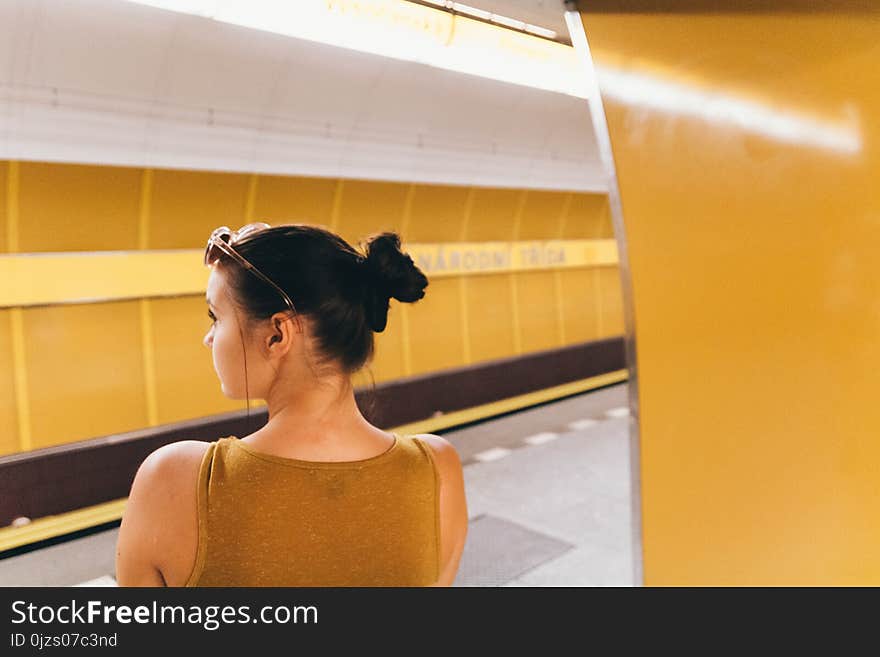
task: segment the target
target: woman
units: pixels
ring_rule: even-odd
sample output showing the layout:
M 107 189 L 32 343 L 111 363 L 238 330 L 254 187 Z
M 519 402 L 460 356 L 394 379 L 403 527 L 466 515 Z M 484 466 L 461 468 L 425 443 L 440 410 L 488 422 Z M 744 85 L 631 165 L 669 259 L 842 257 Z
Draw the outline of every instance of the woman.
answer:
M 211 234 L 204 259 L 211 269 L 206 296 L 213 325 L 205 336 L 224 395 L 233 399 L 263 398 L 268 404 L 268 423 L 245 437 L 228 436 L 214 442 L 182 441 L 167 445 L 150 454 L 136 473 L 117 542 L 116 577 L 120 586 L 450 586 L 454 579 L 467 534 L 467 513 L 461 462 L 451 443 L 435 435 L 402 436 L 372 426 L 357 408 L 350 377 L 372 358 L 375 333 L 385 329 L 390 298 L 412 303 L 423 297 L 428 279 L 401 250 L 398 235 L 384 232 L 367 240 L 364 256 L 334 233 L 315 226 L 251 224 L 234 233 L 223 227 Z

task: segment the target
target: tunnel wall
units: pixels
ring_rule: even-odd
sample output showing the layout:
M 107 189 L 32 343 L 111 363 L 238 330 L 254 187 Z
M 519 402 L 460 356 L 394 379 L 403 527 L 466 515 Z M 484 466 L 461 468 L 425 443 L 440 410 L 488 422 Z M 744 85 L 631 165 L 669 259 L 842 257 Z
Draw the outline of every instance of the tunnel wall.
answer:
M 379 230 L 398 230 L 407 245 L 454 251 L 458 245 L 498 242 L 516 245 L 554 239 L 568 245 L 614 238 L 605 194 L 394 183 L 364 180 L 258 175 L 35 162 L 1 162 L 0 167 L 0 247 L 5 254 L 76 253 L 87 259 L 97 252 L 191 250 L 198 261 L 209 232 L 221 224 L 236 228 L 249 221 L 312 222 L 332 228 L 353 243 Z M 0 309 L 0 454 L 9 454 L 244 409 L 245 403 L 223 397 L 203 337 L 209 326 L 202 289 L 200 293 L 79 303 L 25 304 Z M 392 303 L 387 331 L 377 335 L 377 354 L 370 372 L 378 383 L 618 336 L 624 332 L 617 264 L 586 265 L 432 275 L 425 299 L 414 305 Z M 357 376 L 355 385 L 368 385 L 370 371 Z

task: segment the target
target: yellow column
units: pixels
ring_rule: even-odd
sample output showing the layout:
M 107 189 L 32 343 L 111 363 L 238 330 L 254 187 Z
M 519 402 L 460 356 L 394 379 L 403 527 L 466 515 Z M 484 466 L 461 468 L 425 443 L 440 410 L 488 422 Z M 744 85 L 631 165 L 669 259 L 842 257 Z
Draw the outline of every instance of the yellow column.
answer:
M 401 320 L 401 333 L 404 373 L 407 377 L 413 373 L 412 358 L 412 348 L 410 338 L 410 320 L 408 304 L 400 304 Z M 405 241 L 410 222 L 412 206 L 416 188 L 414 184 L 410 184 L 407 190 L 404 205 L 400 232 L 401 236 Z M 342 190 L 342 181 L 340 180 L 334 199 L 333 207 L 334 219 L 334 225 L 338 225 L 338 216 Z
M 344 179 L 338 179 L 335 187 L 332 205 L 330 221 L 330 230 L 333 232 L 338 232 L 340 217 L 342 199 L 344 191 Z
M 29 398 L 27 390 L 28 382 L 26 364 L 25 335 L 23 323 L 23 308 L 17 307 L 10 310 L 12 346 L 13 363 L 20 450 L 25 451 L 32 449 L 32 441 L 30 417 Z
M 416 184 L 410 184 L 407 189 L 403 207 L 400 232 L 403 241 L 407 241 L 407 237 L 410 223 L 411 223 L 411 212 L 416 190 Z
M 464 363 L 469 364 L 473 362 L 470 329 L 470 320 L 468 306 L 468 281 L 466 275 L 460 275 L 459 280 L 460 310 L 461 320 L 461 329 Z M 459 237 L 461 241 L 465 241 L 467 236 L 473 208 L 475 193 L 475 188 L 470 186 L 465 200 L 464 213 Z
M 603 306 L 604 292 L 602 281 L 602 270 L 601 266 L 594 266 L 592 269 L 592 284 L 595 301 L 595 324 L 596 336 L 600 339 L 606 337 L 605 332 L 605 327 L 607 323 L 604 317 L 604 310 Z M 590 236 L 594 239 L 601 239 L 603 232 L 603 221 L 597 221 L 594 223 L 595 233 Z
M 413 373 L 412 356 L 412 350 L 410 336 L 410 327 L 409 308 L 408 304 L 400 304 L 399 309 L 401 312 L 401 335 L 403 354 L 403 361 L 404 375 L 408 376 Z
M 557 268 L 553 273 L 554 282 L 555 300 L 557 312 L 557 318 L 559 326 L 559 334 L 558 338 L 560 347 L 566 344 L 564 303 L 563 305 L 564 294 L 562 284 L 562 275 L 561 270 Z M 573 193 L 569 192 L 565 196 L 562 207 L 560 212 L 559 223 L 556 233 L 557 239 L 563 239 L 567 217 L 572 201 Z
M 880 405 L 876 404 L 880 362 L 880 286 L 877 269 L 880 163 L 880 94 L 876 71 L 880 56 L 880 3 L 840 1 L 771 3 L 592 0 L 580 4 L 601 98 L 590 99 L 608 128 L 597 132 L 600 152 L 617 173 L 610 195 L 625 282 L 632 281 L 627 338 L 637 345 L 637 404 L 632 405 L 640 449 L 633 458 L 640 467 L 645 584 L 662 585 L 811 586 L 880 585 L 880 440 Z
M 522 343 L 520 312 L 517 279 L 517 272 L 512 272 L 509 276 L 510 283 L 512 318 L 513 323 L 514 353 L 521 354 L 523 350 Z M 523 189 L 520 193 L 513 221 L 512 241 L 518 241 L 520 232 L 522 217 L 528 192 Z
M 159 425 L 158 400 L 155 363 L 155 354 L 151 300 L 142 297 L 139 302 L 142 336 L 142 352 L 147 408 L 147 415 L 149 427 Z M 153 183 L 153 169 L 145 168 L 142 173 L 139 208 L 139 229 L 138 250 L 145 250 L 149 249 L 149 233 L 151 210 L 151 198 Z
M 7 214 L 7 243 L 9 253 L 17 253 L 19 250 L 19 207 L 18 199 L 19 189 L 19 178 L 20 174 L 18 161 L 9 161 L 8 168 L 6 198 L 7 206 L 6 210 Z
M 245 225 L 254 222 L 255 204 L 258 186 L 259 175 L 254 173 L 249 176 L 246 200 L 244 221 Z
M 10 312 L 13 370 L 20 451 L 32 450 L 32 432 L 30 415 L 25 338 L 23 311 L 22 307 L 13 307 Z M 9 254 L 20 252 L 19 235 L 19 182 L 20 170 L 18 161 L 9 161 L 6 196 L 7 202 L 7 241 Z

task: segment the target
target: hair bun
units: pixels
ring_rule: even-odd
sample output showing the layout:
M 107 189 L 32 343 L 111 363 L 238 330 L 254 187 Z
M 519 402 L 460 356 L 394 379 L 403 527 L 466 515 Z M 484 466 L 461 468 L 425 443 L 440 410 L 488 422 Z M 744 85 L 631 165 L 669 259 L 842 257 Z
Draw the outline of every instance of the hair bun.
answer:
M 386 327 L 389 301 L 392 297 L 402 302 L 414 302 L 424 297 L 428 279 L 414 263 L 411 257 L 400 250 L 400 236 L 392 232 L 384 232 L 371 236 L 366 241 L 366 257 L 363 262 L 368 281 L 366 299 L 367 318 L 374 332 L 382 332 Z

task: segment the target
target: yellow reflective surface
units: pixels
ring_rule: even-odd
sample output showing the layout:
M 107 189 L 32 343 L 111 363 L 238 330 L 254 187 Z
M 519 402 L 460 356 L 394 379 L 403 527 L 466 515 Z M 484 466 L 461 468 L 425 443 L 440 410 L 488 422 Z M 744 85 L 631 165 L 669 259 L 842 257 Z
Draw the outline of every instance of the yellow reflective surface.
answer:
M 723 9 L 736 3 L 714 2 L 714 11 L 587 11 L 581 14 L 597 70 L 618 177 L 633 288 L 639 387 L 643 553 L 645 584 L 880 584 L 880 406 L 876 401 L 880 369 L 880 278 L 876 270 L 880 234 L 880 10 L 856 9 L 854 3 L 838 3 L 838 10 L 800 10 L 793 1 L 785 11 Z

